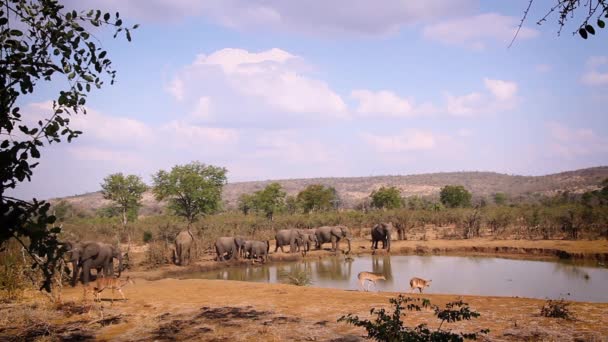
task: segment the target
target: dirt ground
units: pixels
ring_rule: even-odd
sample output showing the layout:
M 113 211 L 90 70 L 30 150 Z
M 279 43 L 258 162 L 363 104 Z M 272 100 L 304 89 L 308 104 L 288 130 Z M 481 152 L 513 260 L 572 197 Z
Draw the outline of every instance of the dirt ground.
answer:
M 232 281 L 192 279 L 182 280 L 166 277 L 183 269 L 176 266 L 167 266 L 159 269 L 127 271 L 123 276 L 129 275 L 135 278 L 135 284 L 123 288 L 128 300 L 110 303 L 111 291 L 103 291 L 101 303 L 93 303 L 91 294 L 84 302 L 82 286 L 64 289 L 62 293 L 63 305 L 52 305 L 38 293 L 32 292 L 20 303 L 0 304 L 0 341 L 45 340 L 63 340 L 160 341 L 183 340 L 226 341 L 358 341 L 366 334 L 362 328 L 336 322 L 340 316 L 352 313 L 368 319 L 370 308 L 389 307 L 388 300 L 399 293 L 379 293 Z M 570 307 L 575 319 L 569 320 L 542 317 L 539 312 L 544 300 L 522 298 L 415 294 L 411 296 L 428 298 L 435 304 L 441 305 L 461 298 L 482 315 L 479 319 L 448 324 L 448 328 L 460 331 L 474 331 L 485 328 L 491 329 L 485 340 L 502 341 L 608 341 L 608 303 L 591 303 L 571 302 Z M 391 254 L 435 253 L 440 254 L 491 254 L 510 257 L 547 258 L 567 257 L 587 259 L 597 263 L 605 262 L 608 249 L 608 241 L 435 240 L 431 241 L 394 241 Z M 424 322 L 435 328 L 439 323 L 430 311 L 407 313 L 406 323 L 411 326 Z M 212 262 L 212 255 L 206 255 L 201 262 L 187 268 L 225 267 L 232 264 Z M 370 253 L 368 240 L 353 243 L 353 254 Z M 310 252 L 307 258 L 320 258 L 333 253 L 326 250 Z M 285 260 L 297 256 L 279 253 L 273 255 L 274 260 Z

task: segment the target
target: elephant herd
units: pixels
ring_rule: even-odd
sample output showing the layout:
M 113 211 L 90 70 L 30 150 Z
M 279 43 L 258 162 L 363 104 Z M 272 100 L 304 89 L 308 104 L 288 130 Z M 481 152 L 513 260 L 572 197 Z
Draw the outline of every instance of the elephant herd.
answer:
M 279 248 L 285 253 L 284 247 L 289 245 L 289 253 L 301 252 L 304 255 L 312 249 L 313 243 L 317 250 L 321 248 L 323 244 L 332 242 L 332 251 L 339 251 L 339 244 L 341 240 L 346 240 L 348 244 L 347 254 L 351 249 L 351 242 L 352 236 L 348 228 L 344 226 L 325 226 L 314 229 L 285 229 L 277 231 L 275 238 L 275 248 L 274 253 L 277 253 Z M 268 256 L 270 252 L 270 241 L 259 241 L 247 240 L 242 237 L 220 237 L 215 241 L 216 261 L 222 261 L 241 257 L 253 259 L 258 259 L 263 262 L 268 260 Z
M 86 285 L 91 281 L 91 270 L 95 269 L 98 275 L 102 274 L 106 277 L 120 277 L 123 267 L 123 256 L 118 248 L 110 244 L 94 241 L 86 241 L 82 242 L 64 242 L 69 260 L 72 265 L 72 287 L 80 280 Z M 289 245 L 289 253 L 301 252 L 304 256 L 314 245 L 317 250 L 321 249 L 323 244 L 331 243 L 331 251 L 340 251 L 340 241 L 345 240 L 349 246 L 346 253 L 350 253 L 352 236 L 348 228 L 344 226 L 323 226 L 315 229 L 284 229 L 276 232 L 274 253 L 277 253 L 279 248 L 285 253 L 284 247 Z M 219 237 L 215 243 L 216 261 L 222 261 L 235 258 L 247 258 L 266 262 L 270 253 L 270 240 L 262 241 L 248 240 L 242 237 Z M 185 230 L 176 235 L 173 253 L 173 262 L 178 265 L 188 265 L 191 260 L 191 253 L 195 239 L 190 230 Z M 390 252 L 391 234 L 393 227 L 391 223 L 378 223 L 371 229 L 372 249 L 378 249 L 378 242 L 382 242 L 382 248 Z M 117 273 L 115 273 L 114 258 L 118 261 Z

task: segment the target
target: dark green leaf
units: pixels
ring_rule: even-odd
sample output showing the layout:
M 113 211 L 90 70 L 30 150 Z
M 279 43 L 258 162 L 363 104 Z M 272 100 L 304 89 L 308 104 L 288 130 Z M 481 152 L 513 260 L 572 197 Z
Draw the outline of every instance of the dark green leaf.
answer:
M 585 26 L 586 31 L 593 35 L 595 34 L 595 29 L 592 27 L 594 26 L 588 25 Z
M 581 28 L 580 30 L 579 28 L 579 34 L 583 39 L 587 39 L 588 35 L 587 36 L 587 31 L 585 29 Z
M 104 20 L 107 21 L 110 19 L 110 15 L 109 13 L 105 13 L 104 16 Z
M 605 22 L 603 20 L 599 19 L 598 18 L 597 23 L 598 27 L 603 28 L 605 27 Z

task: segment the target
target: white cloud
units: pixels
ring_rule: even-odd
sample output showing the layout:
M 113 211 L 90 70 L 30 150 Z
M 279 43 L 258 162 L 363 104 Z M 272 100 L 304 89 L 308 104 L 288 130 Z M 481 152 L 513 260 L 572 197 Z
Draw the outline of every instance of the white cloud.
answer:
M 515 34 L 519 22 L 519 18 L 503 15 L 496 13 L 485 13 L 476 16 L 457 18 L 440 22 L 426 26 L 423 31 L 424 37 L 446 44 L 453 45 L 462 45 L 477 50 L 484 49 L 490 42 L 497 42 L 506 46 L 511 41 Z M 525 27 L 522 27 L 517 37 L 518 40 L 533 38 L 539 35 L 539 31 Z
M 518 89 L 517 82 L 484 78 L 484 82 L 487 92 L 473 92 L 465 95 L 457 96 L 446 92 L 446 98 L 447 104 L 446 109 L 448 114 L 462 117 L 479 115 L 480 114 L 490 114 L 512 109 L 516 107 L 519 100 L 517 95 Z
M 376 117 L 378 116 L 399 118 L 432 113 L 435 108 L 430 104 L 424 104 L 417 107 L 412 99 L 402 98 L 393 92 L 388 90 L 373 91 L 367 90 L 355 90 L 351 92 L 351 97 L 358 101 L 357 113 L 362 116 Z
M 211 144 L 220 147 L 226 147 L 226 145 L 232 145 L 237 143 L 239 139 L 239 135 L 238 131 L 234 129 L 209 127 L 195 125 L 180 121 L 172 121 L 161 126 L 159 130 L 161 134 L 169 144 L 180 148 L 199 149 L 209 149 Z
M 176 100 L 180 101 L 184 99 L 185 93 L 184 86 L 183 82 L 179 79 L 173 79 L 165 88 Z
M 203 96 L 204 97 L 200 97 L 194 109 L 194 110 L 191 115 L 193 119 L 209 119 L 211 115 L 211 101 L 209 97 Z
M 586 66 L 586 72 L 582 75 L 581 80 L 582 83 L 588 86 L 604 86 L 608 85 L 608 65 L 608 56 L 593 56 L 588 59 Z
M 397 31 L 402 27 L 422 22 L 469 13 L 475 6 L 475 0 L 432 0 L 418 1 L 384 0 L 378 3 L 366 0 L 336 0 L 330 1 L 318 0 L 296 1 L 272 0 L 202 0 L 97 0 L 87 2 L 87 7 L 102 8 L 120 10 L 123 17 L 130 17 L 138 19 L 156 21 L 178 21 L 185 17 L 204 16 L 224 26 L 242 30 L 261 29 L 269 29 L 277 31 L 292 31 L 318 35 L 337 34 L 364 35 L 382 35 Z M 69 5 L 85 6 L 80 2 L 69 0 Z
M 325 82 L 307 75 L 303 59 L 277 48 L 259 52 L 251 52 L 240 49 L 222 49 L 207 55 L 198 55 L 193 63 L 181 69 L 167 88 L 174 94 L 180 94 L 177 98 L 194 107 L 193 112 L 199 113 L 201 109 L 201 97 L 203 110 L 209 109 L 207 105 L 213 103 L 213 113 L 206 113 L 207 117 L 239 120 L 250 117 L 295 115 L 303 118 L 318 117 L 348 118 L 347 106 L 340 96 L 333 91 Z M 179 84 L 184 91 L 174 91 L 174 84 Z
M 473 132 L 470 129 L 462 128 L 457 131 L 457 136 L 461 137 L 463 138 L 472 136 Z
M 561 123 L 555 122 L 550 122 L 546 125 L 548 130 L 550 139 L 549 146 L 550 150 L 557 156 L 571 158 L 579 156 L 585 156 L 597 153 L 608 153 L 608 139 L 598 136 L 592 129 L 584 128 L 571 128 Z
M 421 150 L 430 150 L 437 146 L 437 137 L 431 132 L 419 130 L 410 130 L 398 135 L 378 135 L 367 133 L 360 134 L 364 141 L 379 151 L 387 153 Z
M 517 93 L 518 87 L 516 83 L 507 81 L 484 78 L 484 84 L 496 98 L 500 101 L 508 101 L 513 99 Z
M 447 112 L 452 115 L 457 116 L 471 116 L 479 113 L 484 106 L 484 99 L 482 95 L 478 92 L 474 92 L 469 94 L 461 96 L 454 96 L 450 94 L 447 94 Z

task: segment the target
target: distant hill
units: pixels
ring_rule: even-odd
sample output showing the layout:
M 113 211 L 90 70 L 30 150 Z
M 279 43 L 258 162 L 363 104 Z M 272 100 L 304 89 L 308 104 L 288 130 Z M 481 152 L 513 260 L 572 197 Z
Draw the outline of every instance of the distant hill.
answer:
M 505 192 L 510 198 L 529 197 L 534 194 L 552 195 L 562 191 L 580 193 L 598 188 L 602 180 L 608 178 L 608 166 L 602 166 L 542 176 L 526 176 L 510 175 L 491 172 L 452 172 L 397 176 L 352 177 L 344 178 L 318 178 L 256 181 L 228 183 L 225 187 L 223 193 L 223 200 L 227 208 L 235 208 L 240 194 L 251 193 L 261 189 L 273 182 L 280 183 L 289 195 L 295 195 L 307 186 L 313 184 L 321 184 L 334 187 L 337 191 L 344 207 L 351 208 L 360 203 L 373 191 L 383 186 L 394 186 L 400 189 L 403 196 L 437 197 L 441 187 L 448 185 L 462 185 L 476 196 L 489 196 L 497 192 Z M 75 207 L 86 212 L 92 212 L 111 203 L 102 197 L 101 192 L 97 192 L 70 197 L 51 199 L 51 204 L 63 199 L 69 202 Z M 144 196 L 141 214 L 146 215 L 162 212 L 164 204 L 156 202 L 151 192 L 146 192 Z

